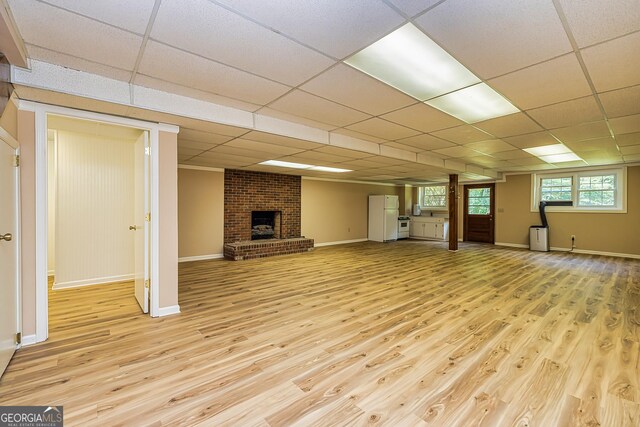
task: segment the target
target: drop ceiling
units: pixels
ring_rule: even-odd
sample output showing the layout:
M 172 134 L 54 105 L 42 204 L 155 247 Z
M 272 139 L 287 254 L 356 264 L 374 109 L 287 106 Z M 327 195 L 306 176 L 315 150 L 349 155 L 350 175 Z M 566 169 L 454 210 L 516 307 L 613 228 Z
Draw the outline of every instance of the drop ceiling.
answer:
M 409 1 L 389 0 L 277 0 L 135 0 L 90 1 L 82 0 L 8 0 L 8 5 L 32 63 L 40 61 L 144 87 L 206 101 L 263 116 L 294 122 L 329 134 L 327 141 L 292 137 L 282 133 L 228 125 L 49 92 L 41 88 L 16 86 L 19 97 L 180 125 L 178 138 L 179 162 L 184 165 L 302 173 L 258 164 L 268 159 L 350 169 L 349 173 L 301 172 L 311 176 L 404 183 L 444 180 L 450 172 L 471 179 L 495 178 L 504 172 L 521 172 L 572 167 L 638 163 L 640 143 L 640 2 L 628 0 L 509 0 L 480 0 Z M 511 102 L 520 112 L 470 125 L 425 104 L 345 64 L 347 58 L 410 22 L 480 79 Z M 583 160 L 560 163 L 546 163 L 522 149 L 563 143 Z

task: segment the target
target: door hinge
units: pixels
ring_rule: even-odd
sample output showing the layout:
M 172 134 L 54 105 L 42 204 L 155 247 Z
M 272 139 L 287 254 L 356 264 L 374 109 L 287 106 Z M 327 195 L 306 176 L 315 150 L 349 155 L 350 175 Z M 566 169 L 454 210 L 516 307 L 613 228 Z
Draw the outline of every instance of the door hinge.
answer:
M 150 156 L 151 151 L 150 148 L 151 147 L 145 147 L 145 154 L 148 156 Z
M 145 288 L 149 289 L 150 287 L 150 279 L 149 281 L 148 279 L 144 281 L 144 284 Z
M 15 344 L 20 345 L 22 340 L 21 341 L 22 336 L 21 332 L 19 332 L 15 334 Z
M 150 222 L 151 220 L 151 214 L 149 213 L 148 212 L 145 216 L 145 221 Z
M 13 161 L 13 166 L 15 167 L 19 167 L 20 165 L 20 157 L 19 155 L 15 155 Z

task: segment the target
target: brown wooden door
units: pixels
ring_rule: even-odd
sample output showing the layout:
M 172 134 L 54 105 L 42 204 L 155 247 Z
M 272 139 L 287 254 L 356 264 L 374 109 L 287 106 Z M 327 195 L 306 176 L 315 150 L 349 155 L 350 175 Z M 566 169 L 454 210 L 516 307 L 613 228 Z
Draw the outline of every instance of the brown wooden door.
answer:
M 494 243 L 494 234 L 495 196 L 495 184 L 474 184 L 474 185 L 464 185 L 464 240 L 469 241 Z

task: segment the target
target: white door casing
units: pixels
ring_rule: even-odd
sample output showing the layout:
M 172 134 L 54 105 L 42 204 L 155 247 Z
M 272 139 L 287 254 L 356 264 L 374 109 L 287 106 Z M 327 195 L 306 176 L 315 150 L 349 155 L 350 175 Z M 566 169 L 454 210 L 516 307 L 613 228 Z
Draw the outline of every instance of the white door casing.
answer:
M 147 131 L 144 131 L 135 143 L 135 193 L 134 224 L 129 228 L 134 233 L 135 245 L 134 243 L 135 258 L 135 296 L 144 314 L 149 312 L 149 248 L 150 224 L 146 216 L 150 211 L 149 186 L 149 135 Z
M 0 376 L 4 372 L 16 349 L 15 334 L 19 331 L 18 314 L 19 293 L 18 288 L 18 226 L 17 169 L 14 165 L 16 150 L 5 142 L 0 139 Z

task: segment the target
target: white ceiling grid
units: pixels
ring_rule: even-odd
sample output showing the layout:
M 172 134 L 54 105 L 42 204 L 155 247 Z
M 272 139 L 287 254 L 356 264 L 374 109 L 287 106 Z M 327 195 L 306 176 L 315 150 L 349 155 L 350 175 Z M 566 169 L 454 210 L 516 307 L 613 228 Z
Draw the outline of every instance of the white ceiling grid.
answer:
M 167 115 L 162 119 L 180 125 L 179 162 L 193 165 L 300 173 L 256 164 L 272 158 L 354 170 L 338 177 L 403 182 L 444 179 L 449 172 L 485 170 L 485 177 L 506 171 L 530 171 L 574 166 L 638 162 L 640 148 L 640 3 L 636 0 L 537 0 L 426 0 L 273 0 L 121 0 L 99 1 L 73 0 L 7 0 L 31 58 L 167 92 L 203 100 L 329 132 L 329 141 L 309 141 Z M 518 113 L 469 125 L 420 102 L 344 64 L 343 60 L 410 21 L 472 72 L 522 110 Z M 563 142 L 586 162 L 548 164 L 521 149 Z M 70 99 L 20 87 L 19 96 L 68 104 Z M 159 113 L 129 108 L 126 115 L 158 120 Z M 307 171 L 303 174 L 335 178 L 337 174 Z M 150 39 L 143 45 L 145 33 Z

